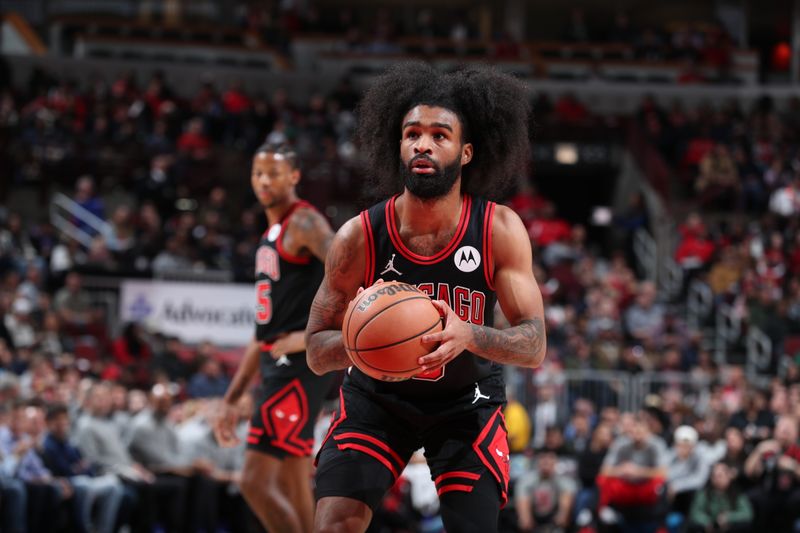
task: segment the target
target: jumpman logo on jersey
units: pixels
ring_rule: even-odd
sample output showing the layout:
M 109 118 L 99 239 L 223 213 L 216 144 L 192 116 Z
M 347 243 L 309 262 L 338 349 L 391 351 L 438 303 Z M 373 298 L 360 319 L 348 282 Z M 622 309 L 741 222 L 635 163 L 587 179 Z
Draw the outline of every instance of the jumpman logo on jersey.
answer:
M 394 266 L 395 253 L 394 255 L 393 253 L 387 264 L 385 268 L 381 273 L 381 275 L 384 275 L 389 272 L 393 272 L 400 276 L 403 274 L 397 270 Z
M 480 390 L 479 386 L 476 382 L 475 386 L 474 397 L 472 404 L 474 404 L 480 399 L 490 399 L 490 396 L 486 395 L 483 395 Z
M 276 361 L 275 365 L 279 367 L 282 366 L 291 366 L 291 362 L 287 356 L 288 355 L 281 355 Z

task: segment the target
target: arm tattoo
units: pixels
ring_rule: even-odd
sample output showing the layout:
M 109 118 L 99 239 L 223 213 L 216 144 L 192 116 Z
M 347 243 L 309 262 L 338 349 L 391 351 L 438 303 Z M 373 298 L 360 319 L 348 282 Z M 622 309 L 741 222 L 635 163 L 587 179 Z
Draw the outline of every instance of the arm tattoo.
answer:
M 321 214 L 311 209 L 300 209 L 292 219 L 293 238 L 321 260 L 324 261 L 333 239 L 334 235 L 330 227 Z
M 311 306 L 306 332 L 307 359 L 310 367 L 320 374 L 350 366 L 350 360 L 345 351 L 340 330 L 343 316 L 349 302 L 349 296 L 346 292 L 331 285 L 331 280 L 347 279 L 351 266 L 355 259 L 356 253 L 353 246 L 347 243 L 342 243 L 330 250 L 326 259 L 326 274 Z
M 502 330 L 471 324 L 473 335 L 473 343 L 477 350 L 477 354 L 491 360 L 505 364 L 514 364 L 528 366 L 533 362 L 540 364 L 544 356 L 545 332 L 544 323 L 541 318 L 534 318 L 524 320 L 514 327 Z

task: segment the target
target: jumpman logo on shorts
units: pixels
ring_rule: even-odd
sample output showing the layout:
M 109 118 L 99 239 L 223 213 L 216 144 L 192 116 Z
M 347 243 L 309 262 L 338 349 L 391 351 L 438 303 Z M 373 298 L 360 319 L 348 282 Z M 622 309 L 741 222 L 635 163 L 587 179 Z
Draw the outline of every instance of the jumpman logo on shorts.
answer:
M 279 367 L 282 366 L 290 366 L 291 362 L 287 356 L 288 355 L 281 355 L 276 361 L 275 365 Z
M 394 266 L 394 262 L 395 256 L 397 254 L 392 254 L 392 255 L 387 264 L 385 268 L 381 273 L 381 275 L 384 275 L 389 272 L 393 272 L 400 276 L 403 274 L 397 270 Z
M 476 382 L 475 386 L 474 397 L 472 404 L 474 404 L 480 399 L 490 399 L 490 396 L 486 395 L 483 395 L 480 390 L 479 386 Z

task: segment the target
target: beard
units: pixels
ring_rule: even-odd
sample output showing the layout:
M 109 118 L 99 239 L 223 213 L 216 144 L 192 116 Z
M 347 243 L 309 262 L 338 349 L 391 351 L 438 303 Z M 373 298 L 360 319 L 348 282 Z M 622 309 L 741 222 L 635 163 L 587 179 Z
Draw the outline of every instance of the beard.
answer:
M 450 163 L 441 168 L 430 159 L 425 156 L 417 156 L 409 161 L 408 165 L 400 161 L 401 173 L 405 187 L 415 196 L 422 199 L 432 199 L 441 197 L 449 193 L 461 172 L 461 165 L 460 156 L 458 156 Z M 410 169 L 415 160 L 424 159 L 432 164 L 435 171 L 431 174 L 416 174 Z

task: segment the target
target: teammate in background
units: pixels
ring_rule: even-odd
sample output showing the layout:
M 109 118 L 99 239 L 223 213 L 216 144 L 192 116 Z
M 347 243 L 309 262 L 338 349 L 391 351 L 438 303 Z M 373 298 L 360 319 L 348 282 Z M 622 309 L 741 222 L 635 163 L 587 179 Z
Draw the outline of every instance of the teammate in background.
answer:
M 295 188 L 301 177 L 295 154 L 287 145 L 268 145 L 257 148 L 252 167 L 251 186 L 267 217 L 269 228 L 261 239 L 256 258 L 256 331 L 221 405 L 215 425 L 215 435 L 222 446 L 232 446 L 238 443 L 235 433 L 237 418 L 236 404 L 247 389 L 260 363 L 264 395 L 251 419 L 241 485 L 243 496 L 267 530 L 277 532 L 307 532 L 312 529 L 314 505 L 311 487 L 311 459 L 314 424 L 323 400 L 332 382 L 332 376 L 316 377 L 306 365 L 304 331 L 311 302 L 323 276 L 325 258 L 334 235 L 326 219 L 309 204 L 298 199 Z
M 360 104 L 359 140 L 368 175 L 376 177 L 375 189 L 392 196 L 347 222 L 338 232 L 326 261 L 326 273 L 312 306 L 307 329 L 307 357 L 310 368 L 319 375 L 350 367 L 340 332 L 344 312 L 361 287 L 370 286 L 380 278 L 414 284 L 431 295 L 445 322 L 444 330 L 421 340 L 441 343 L 436 351 L 419 359 L 423 372 L 404 382 L 375 381 L 352 366 L 344 379 L 339 407 L 317 460 L 315 531 L 365 532 L 377 505 L 417 449 L 423 447 L 441 500 L 441 513 L 446 531 L 496 532 L 499 510 L 507 499 L 509 450 L 502 412 L 505 401 L 502 364 L 536 367 L 544 360 L 546 342 L 542 298 L 532 271 L 532 251 L 526 229 L 514 211 L 481 198 L 487 194 L 501 194 L 527 164 L 529 107 L 525 87 L 513 78 L 485 68 L 469 68 L 444 75 L 426 65 L 413 63 L 396 67 L 377 79 Z M 495 299 L 512 327 L 502 330 L 492 328 Z

